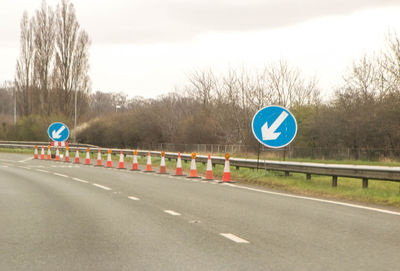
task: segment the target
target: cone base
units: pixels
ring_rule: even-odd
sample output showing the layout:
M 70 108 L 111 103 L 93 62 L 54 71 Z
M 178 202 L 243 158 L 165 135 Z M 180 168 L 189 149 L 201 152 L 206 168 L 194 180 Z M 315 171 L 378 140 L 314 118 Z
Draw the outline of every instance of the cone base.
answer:
M 200 179 L 203 177 L 197 176 L 187 176 L 187 178 L 194 179 Z
M 130 169 L 130 171 L 142 171 L 139 169 Z
M 103 165 L 96 164 L 95 166 L 98 167 L 103 167 Z

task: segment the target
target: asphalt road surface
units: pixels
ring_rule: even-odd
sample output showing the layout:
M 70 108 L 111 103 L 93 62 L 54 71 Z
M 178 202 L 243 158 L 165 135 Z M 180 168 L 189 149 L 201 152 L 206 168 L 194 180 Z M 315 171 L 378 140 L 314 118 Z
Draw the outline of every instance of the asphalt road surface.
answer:
M 0 158 L 0 270 L 241 270 L 400 270 L 400 213 L 355 205 L 314 199 L 249 188 L 236 184 L 231 185 L 208 181 L 163 175 L 51 161 L 34 160 L 27 155 L 1 153 Z

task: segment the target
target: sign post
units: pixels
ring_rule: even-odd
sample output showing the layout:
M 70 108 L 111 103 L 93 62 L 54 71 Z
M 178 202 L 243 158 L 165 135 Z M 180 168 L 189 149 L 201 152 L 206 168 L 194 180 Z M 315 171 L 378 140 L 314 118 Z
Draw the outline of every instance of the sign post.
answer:
M 51 140 L 58 142 L 62 142 L 66 141 L 69 137 L 70 133 L 68 128 L 64 123 L 58 122 L 53 122 L 48 128 L 48 134 Z
M 261 144 L 270 148 L 281 148 L 286 146 L 290 144 L 295 137 L 297 133 L 297 123 L 292 113 L 287 109 L 281 106 L 277 106 L 268 106 L 261 109 L 254 115 L 252 123 L 252 130 L 255 137 Z

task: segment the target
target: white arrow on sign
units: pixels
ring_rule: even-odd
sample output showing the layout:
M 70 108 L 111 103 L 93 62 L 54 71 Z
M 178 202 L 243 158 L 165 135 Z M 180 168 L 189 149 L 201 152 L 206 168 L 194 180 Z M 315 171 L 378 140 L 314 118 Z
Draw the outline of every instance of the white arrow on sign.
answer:
M 63 126 L 56 132 L 56 130 L 53 130 L 52 135 L 53 138 L 55 139 L 59 139 L 61 136 L 62 131 L 67 127 Z
M 280 132 L 276 133 L 275 132 L 282 123 L 287 118 L 288 114 L 286 111 L 283 111 L 279 116 L 268 129 L 268 124 L 267 122 L 263 125 L 261 129 L 262 135 L 263 140 L 274 140 L 278 138 L 281 133 Z

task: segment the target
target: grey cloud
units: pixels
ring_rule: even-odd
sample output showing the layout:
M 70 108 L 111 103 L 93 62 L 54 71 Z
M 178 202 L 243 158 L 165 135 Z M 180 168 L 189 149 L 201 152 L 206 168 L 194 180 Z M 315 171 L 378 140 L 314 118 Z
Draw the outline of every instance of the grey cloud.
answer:
M 210 31 L 224 32 L 249 31 L 274 28 L 291 25 L 324 16 L 349 14 L 356 11 L 369 8 L 399 5 L 399 0 L 343 0 L 331 1 L 309 0 L 298 1 L 294 0 L 270 1 L 245 0 L 239 1 L 161 1 L 152 0 L 142 4 L 131 3 L 112 10 L 103 19 L 107 22 L 101 22 L 102 27 L 97 27 L 100 23 L 96 20 L 86 23 L 90 28 L 88 30 L 96 41 L 109 43 L 128 42 L 136 43 L 181 41 L 193 38 L 197 34 Z

